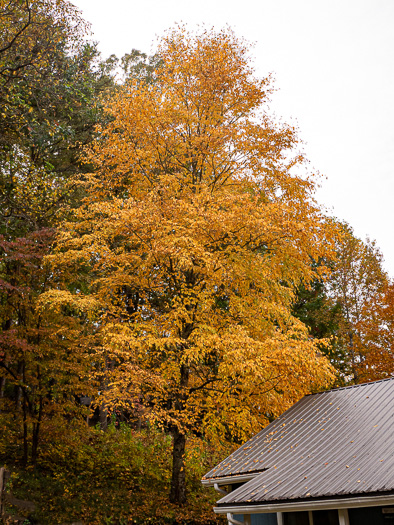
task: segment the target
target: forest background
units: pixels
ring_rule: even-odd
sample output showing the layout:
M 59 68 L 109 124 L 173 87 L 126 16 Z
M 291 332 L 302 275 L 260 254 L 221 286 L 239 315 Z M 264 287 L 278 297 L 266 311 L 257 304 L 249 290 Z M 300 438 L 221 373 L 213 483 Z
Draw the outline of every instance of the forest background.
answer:
M 210 468 L 303 395 L 317 390 L 389 377 L 393 369 L 394 286 L 382 266 L 382 256 L 374 241 L 357 239 L 350 225 L 325 215 L 313 197 L 318 179 L 309 170 L 296 129 L 275 119 L 268 109 L 273 87 L 271 78 L 255 79 L 248 45 L 229 30 L 192 32 L 181 26 L 164 34 L 153 57 L 134 49 L 127 55 L 103 60 L 87 37 L 88 25 L 67 1 L 1 1 L 0 20 L 0 347 L 0 462 L 12 472 L 6 490 L 35 503 L 35 510 L 26 511 L 26 522 L 61 523 L 80 520 L 86 523 L 204 523 L 216 521 L 211 509 L 216 496 L 200 486 L 200 478 Z

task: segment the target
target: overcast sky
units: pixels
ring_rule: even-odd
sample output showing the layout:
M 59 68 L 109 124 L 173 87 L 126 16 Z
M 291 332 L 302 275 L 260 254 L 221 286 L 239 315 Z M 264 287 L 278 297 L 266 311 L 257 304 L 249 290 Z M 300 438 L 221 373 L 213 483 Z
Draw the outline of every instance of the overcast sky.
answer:
M 218 29 L 228 25 L 239 35 L 255 43 L 254 54 L 257 74 L 262 77 L 273 71 L 278 91 L 273 97 L 273 107 L 286 121 L 298 124 L 308 157 L 313 167 L 327 177 L 318 193 L 318 200 L 335 216 L 350 223 L 358 237 L 375 239 L 385 258 L 385 267 L 394 278 L 394 245 L 393 238 L 394 216 L 394 53 L 394 0 L 194 0 L 72 0 L 81 10 L 85 19 L 91 22 L 94 36 L 104 57 L 114 53 L 119 57 L 135 48 L 148 53 L 154 52 L 156 39 L 177 22 L 184 22 L 192 30 L 200 23 Z

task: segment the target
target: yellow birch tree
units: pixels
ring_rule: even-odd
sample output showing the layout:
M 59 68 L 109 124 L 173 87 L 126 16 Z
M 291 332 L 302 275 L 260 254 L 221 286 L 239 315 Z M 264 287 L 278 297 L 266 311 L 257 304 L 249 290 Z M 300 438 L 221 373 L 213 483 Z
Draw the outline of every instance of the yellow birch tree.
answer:
M 291 307 L 296 287 L 317 277 L 310 260 L 331 255 L 332 233 L 313 199 L 314 178 L 300 175 L 305 164 L 299 146 L 296 130 L 269 117 L 267 106 L 271 92 L 271 78 L 255 79 L 247 45 L 229 30 L 191 34 L 181 26 L 167 33 L 159 44 L 160 66 L 149 83 L 131 82 L 107 103 L 109 125 L 99 130 L 99 138 L 87 152 L 87 161 L 96 167 L 94 173 L 80 179 L 87 198 L 63 226 L 51 263 L 59 288 L 68 287 L 69 292 L 59 290 L 57 300 L 52 291 L 51 301 L 90 302 L 100 343 L 96 348 L 96 362 L 106 363 L 105 400 L 108 406 L 142 404 L 145 418 L 163 427 L 173 438 L 173 467 L 170 501 L 181 503 L 186 501 L 184 460 L 187 434 L 196 431 L 211 439 L 222 437 L 243 440 L 305 393 L 327 386 L 332 379 L 332 368 L 318 350 L 303 324 L 292 316 Z

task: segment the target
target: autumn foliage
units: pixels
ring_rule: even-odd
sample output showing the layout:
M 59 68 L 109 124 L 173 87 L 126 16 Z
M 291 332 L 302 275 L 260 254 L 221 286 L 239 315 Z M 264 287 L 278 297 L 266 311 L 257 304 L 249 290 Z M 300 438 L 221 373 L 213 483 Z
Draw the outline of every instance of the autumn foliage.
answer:
M 368 239 L 364 242 L 355 235 L 351 227 L 345 223 L 336 222 L 337 229 L 336 242 L 336 258 L 326 263 L 332 268 L 327 280 L 316 279 L 310 287 L 300 287 L 293 308 L 294 314 L 308 326 L 311 335 L 316 339 L 325 341 L 321 349 L 329 358 L 337 373 L 336 385 L 340 386 L 371 381 L 389 377 L 393 371 L 393 346 L 391 337 L 393 321 L 392 284 L 383 267 L 383 257 L 375 242 Z
M 68 198 L 67 177 L 70 172 L 75 172 L 75 135 L 82 141 L 85 133 L 70 130 L 71 122 L 75 125 L 75 115 L 80 114 L 80 102 L 84 94 L 84 66 L 90 61 L 84 48 L 83 37 L 86 25 L 73 5 L 64 1 L 39 0 L 34 2 L 7 1 L 0 1 L 0 275 L 0 389 L 1 409 L 4 419 L 12 413 L 13 423 L 19 424 L 23 446 L 23 463 L 35 463 L 38 455 L 40 432 L 44 419 L 71 409 L 70 414 L 76 414 L 75 397 L 80 391 L 76 384 L 83 375 L 70 345 L 72 330 L 62 334 L 52 322 L 51 313 L 38 309 L 38 297 L 52 287 L 50 271 L 43 258 L 50 252 L 55 236 L 56 213 Z M 68 318 L 64 329 L 76 323 Z M 70 72 L 74 67 L 74 78 L 71 82 Z M 79 336 L 81 326 L 77 321 Z
M 72 516 L 95 523 L 103 519 L 152 519 L 208 521 L 209 497 L 200 493 L 199 480 L 212 455 L 244 441 L 305 394 L 339 384 L 378 379 L 393 373 L 394 292 L 375 244 L 357 239 L 349 226 L 327 218 L 313 198 L 317 179 L 309 170 L 296 129 L 273 117 L 268 107 L 273 91 L 272 78 L 256 78 L 248 44 L 228 30 L 191 33 L 181 26 L 165 33 L 153 58 L 134 50 L 121 59 L 125 82 L 116 84 L 111 73 L 119 62 L 113 55 L 105 62 L 95 62 L 96 50 L 82 39 L 86 28 L 77 10 L 66 1 L 0 2 L 0 20 L 5 30 L 0 39 L 0 128 L 0 323 L 0 457 L 35 465 L 35 483 L 48 485 L 48 474 L 54 480 L 43 501 L 62 522 L 68 517 L 64 505 L 74 506 Z M 84 484 L 94 479 L 89 500 L 83 497 Z M 23 491 L 25 479 L 15 477 L 14 486 Z
M 390 336 L 393 319 L 392 300 L 392 286 L 386 273 L 383 268 L 383 257 L 375 242 L 368 240 L 364 242 L 355 236 L 350 226 L 346 224 L 341 224 L 337 242 L 337 257 L 332 269 L 330 279 L 326 286 L 331 301 L 335 301 L 339 308 L 339 313 L 335 335 L 338 345 L 342 347 L 343 372 L 345 381 L 359 383 L 379 379 L 386 377 L 392 373 L 393 355 L 393 349 Z
M 305 327 L 289 311 L 297 284 L 311 280 L 315 274 L 309 262 L 329 254 L 331 233 L 312 198 L 313 180 L 297 175 L 297 168 L 303 165 L 295 130 L 270 118 L 266 109 L 271 87 L 269 78 L 261 80 L 254 78 L 246 45 L 229 31 L 190 35 L 181 28 L 167 34 L 158 50 L 163 62 L 151 84 L 132 81 L 107 103 L 110 125 L 99 130 L 99 137 L 87 153 L 87 161 L 96 167 L 96 171 L 80 180 L 87 194 L 82 205 L 64 226 L 56 252 L 50 259 L 61 286 L 82 278 L 84 283 L 72 293 L 75 307 L 89 300 L 100 338 L 97 354 L 102 357 L 106 404 L 132 410 L 136 403 L 143 406 L 144 418 L 171 432 L 174 441 L 171 501 L 185 501 L 184 461 L 186 434 L 197 431 L 215 440 L 219 437 L 244 439 L 306 392 L 326 386 L 333 377 L 328 361 L 319 354 Z M 64 301 L 64 292 L 59 292 L 57 301 Z

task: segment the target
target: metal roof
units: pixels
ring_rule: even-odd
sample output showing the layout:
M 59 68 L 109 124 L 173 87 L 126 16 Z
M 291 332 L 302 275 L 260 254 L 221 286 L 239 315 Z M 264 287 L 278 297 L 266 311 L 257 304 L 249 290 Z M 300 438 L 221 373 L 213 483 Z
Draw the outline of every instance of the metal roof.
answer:
M 354 494 L 367 495 L 394 492 L 394 378 L 384 380 L 342 388 L 307 396 L 302 399 L 216 467 L 204 477 L 205 483 L 212 484 L 224 478 L 236 481 L 241 476 L 249 475 L 254 478 L 221 499 L 218 504 L 223 506 L 315 498 L 343 497 Z

